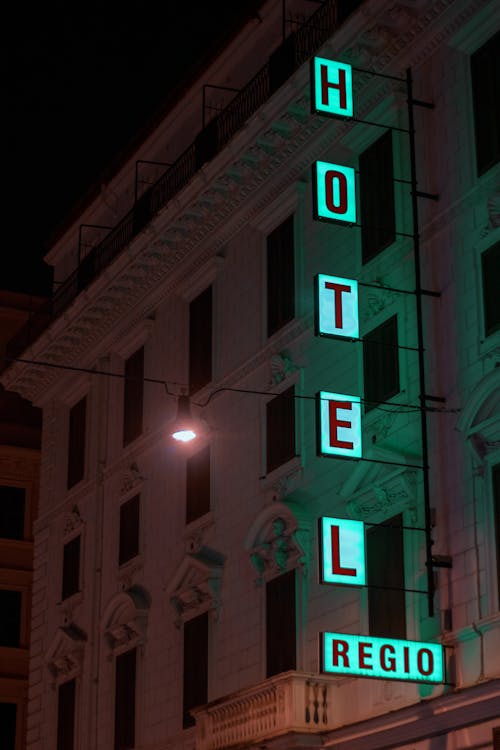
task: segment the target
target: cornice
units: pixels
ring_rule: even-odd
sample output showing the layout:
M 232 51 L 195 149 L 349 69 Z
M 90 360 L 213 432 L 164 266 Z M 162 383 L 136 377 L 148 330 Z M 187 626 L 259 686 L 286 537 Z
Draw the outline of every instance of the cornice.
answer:
M 132 325 L 142 319 L 168 294 L 176 290 L 191 269 L 201 267 L 227 242 L 250 223 L 294 181 L 308 181 L 311 163 L 357 125 L 349 122 L 337 122 L 309 115 L 308 66 L 306 62 L 279 91 L 269 99 L 235 136 L 221 153 L 199 171 L 182 191 L 89 287 L 79 295 L 61 317 L 24 353 L 27 357 L 57 364 L 75 364 L 91 366 L 116 337 L 125 318 Z M 417 67 L 489 2 L 485 0 L 437 0 L 430 3 L 418 3 L 413 7 L 400 3 L 367 6 L 356 22 L 341 29 L 322 49 L 327 50 L 339 39 L 334 53 L 377 72 L 399 73 L 407 66 Z M 15 363 L 2 376 L 3 384 L 36 403 L 41 403 L 61 379 L 61 371 Z M 374 80 L 362 75 L 357 78 L 356 86 L 360 100 L 359 113 L 362 117 L 399 86 L 384 79 Z M 368 16 L 374 6 L 378 14 Z M 356 27 L 365 23 L 364 30 Z

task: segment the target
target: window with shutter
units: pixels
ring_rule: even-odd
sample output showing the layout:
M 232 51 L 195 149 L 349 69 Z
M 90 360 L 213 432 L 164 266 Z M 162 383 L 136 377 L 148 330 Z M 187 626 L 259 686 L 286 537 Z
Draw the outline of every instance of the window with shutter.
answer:
M 368 606 L 369 614 L 369 635 L 391 638 L 406 638 L 406 631 L 404 559 L 402 520 L 402 515 L 397 515 L 381 525 L 369 528 L 367 535 Z
M 74 746 L 75 726 L 75 709 L 76 681 L 73 679 L 61 684 L 58 689 L 57 739 L 57 750 L 73 750 Z
M 115 717 L 114 750 L 132 750 L 135 746 L 136 687 L 136 649 L 132 649 L 116 657 L 115 674 Z
M 86 397 L 84 397 L 70 409 L 69 416 L 68 458 L 67 477 L 67 488 L 69 489 L 79 482 L 84 477 L 85 461 L 86 421 Z
M 22 592 L 14 590 L 0 589 L 0 646 L 11 648 L 19 648 L 21 643 L 21 624 L 22 602 Z
M 362 252 L 362 262 L 366 263 L 395 241 L 394 179 L 392 139 L 392 131 L 388 131 L 369 147 L 359 158 L 360 208 L 361 224 Z
M 397 326 L 397 317 L 393 316 L 365 336 L 363 340 L 363 359 L 364 381 L 365 412 L 375 408 L 377 404 L 385 401 L 398 393 L 400 389 L 398 337 Z
M 272 335 L 292 319 L 295 314 L 294 225 L 294 219 L 293 214 L 267 236 L 267 322 L 268 336 Z
M 80 581 L 80 536 L 76 536 L 64 545 L 63 552 L 62 596 L 62 600 L 66 599 L 79 591 Z
M 2 745 L 3 750 L 16 750 L 16 732 L 17 710 L 17 705 L 14 703 L 0 702 L 0 726 Z
M 292 570 L 266 583 L 266 673 L 267 677 L 286 671 L 296 669 L 296 608 L 295 585 L 295 570 Z
M 0 538 L 18 540 L 24 540 L 25 507 L 25 496 L 26 492 L 24 488 L 2 485 L 0 485 Z
M 119 565 L 124 564 L 138 555 L 139 551 L 139 534 L 140 512 L 140 496 L 138 494 L 120 506 L 119 550 Z
M 483 298 L 484 320 L 485 335 L 489 336 L 500 329 L 500 295 L 498 291 L 500 276 L 500 240 L 483 252 L 481 257 L 482 273 Z
M 186 523 L 189 523 L 204 515 L 210 511 L 210 485 L 211 481 L 210 466 L 210 445 L 206 447 L 189 458 L 186 465 Z
M 266 436 L 267 472 L 269 473 L 296 455 L 295 432 L 295 411 L 294 386 L 288 389 L 267 403 L 266 414 Z
M 212 315 L 213 309 L 211 285 L 190 303 L 189 314 L 189 388 L 191 394 L 199 390 L 212 380 Z
M 125 370 L 123 414 L 123 445 L 126 446 L 139 436 L 142 432 L 143 424 L 144 360 L 144 348 L 142 347 L 132 355 L 125 361 Z
M 471 74 L 476 152 L 477 173 L 479 177 L 497 163 L 500 159 L 500 30 L 471 56 Z
M 208 697 L 208 613 L 206 612 L 184 623 L 183 674 L 183 729 L 194 725 L 195 721 L 190 713 L 190 709 L 206 704 Z

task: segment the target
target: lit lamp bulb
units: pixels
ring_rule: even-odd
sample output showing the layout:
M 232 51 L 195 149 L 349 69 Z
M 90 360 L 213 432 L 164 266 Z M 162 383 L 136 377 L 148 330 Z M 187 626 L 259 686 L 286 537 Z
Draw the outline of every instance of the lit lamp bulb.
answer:
M 189 395 L 180 395 L 178 398 L 178 407 L 177 414 L 171 434 L 172 438 L 177 441 L 185 443 L 195 439 L 197 435 L 193 428 L 194 426 L 193 420 L 190 409 Z

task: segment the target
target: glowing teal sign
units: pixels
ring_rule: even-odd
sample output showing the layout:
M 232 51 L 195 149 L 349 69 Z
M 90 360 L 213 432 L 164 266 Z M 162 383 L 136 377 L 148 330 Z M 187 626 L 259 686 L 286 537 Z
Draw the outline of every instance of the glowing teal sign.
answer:
M 433 683 L 444 683 L 444 650 L 440 644 L 358 635 L 331 633 L 321 633 L 320 637 L 321 655 L 321 670 L 326 673 Z
M 325 583 L 354 585 L 365 585 L 366 580 L 365 563 L 364 523 L 356 520 L 321 517 L 319 532 L 320 543 L 320 582 Z
M 360 458 L 362 454 L 361 421 L 361 410 L 360 397 L 322 391 L 317 394 L 318 427 L 318 454 L 324 456 L 333 456 L 353 458 Z
M 317 161 L 313 166 L 313 194 L 315 219 L 352 224 L 356 223 L 355 169 L 350 167 L 321 161 Z
M 315 56 L 312 61 L 311 69 L 312 87 L 312 112 L 315 113 L 339 117 L 353 117 L 352 67 L 347 64 Z
M 320 274 L 316 278 L 316 333 L 322 336 L 345 337 L 353 339 L 359 339 L 358 288 L 358 281 L 339 277 Z

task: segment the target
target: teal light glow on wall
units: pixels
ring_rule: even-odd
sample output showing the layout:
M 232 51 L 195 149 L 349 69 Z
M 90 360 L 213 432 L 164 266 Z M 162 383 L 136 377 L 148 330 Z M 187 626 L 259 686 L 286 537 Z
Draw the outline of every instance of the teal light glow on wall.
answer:
M 358 287 L 357 281 L 339 277 L 320 274 L 316 278 L 315 298 L 316 302 L 316 334 L 322 336 L 345 337 L 353 339 L 359 339 Z
M 366 581 L 365 560 L 365 539 L 363 522 L 349 519 L 341 519 L 326 517 L 322 517 L 319 522 L 320 582 L 324 583 L 354 585 L 365 585 Z
M 324 673 L 350 675 L 417 682 L 444 683 L 444 649 L 440 644 L 357 635 L 334 633 L 320 633 L 321 669 Z
M 313 199 L 314 219 L 352 224 L 356 224 L 356 214 L 355 169 L 350 167 L 321 161 L 313 163 Z
M 322 391 L 317 394 L 318 444 L 318 455 L 353 458 L 360 458 L 362 454 L 361 423 L 361 410 L 360 397 Z
M 319 57 L 314 57 L 311 64 L 311 94 L 312 112 L 337 117 L 353 117 L 352 67 L 348 64 Z

